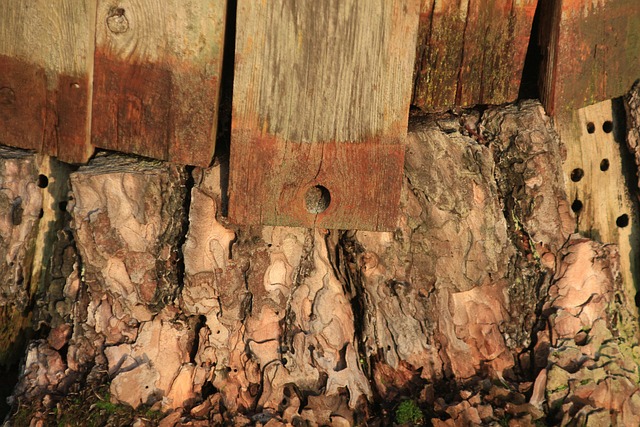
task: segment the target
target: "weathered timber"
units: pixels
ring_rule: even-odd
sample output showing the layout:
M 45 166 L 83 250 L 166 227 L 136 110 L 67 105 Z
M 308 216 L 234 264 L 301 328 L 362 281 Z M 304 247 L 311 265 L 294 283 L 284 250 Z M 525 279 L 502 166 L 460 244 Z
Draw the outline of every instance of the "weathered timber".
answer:
M 239 2 L 235 73 L 230 171 L 230 217 L 237 223 L 382 230 L 395 228 L 400 193 L 414 54 L 414 46 L 418 20 L 418 2 L 413 0 L 377 1 L 365 3 L 355 1 L 297 2 L 289 0 L 261 3 L 246 0 Z
M 543 58 L 540 76 L 540 97 L 548 113 L 555 116 L 569 114 L 573 111 L 592 104 L 624 95 L 638 77 L 638 68 L 640 64 L 640 16 L 637 0 L 598 1 L 584 0 L 540 0 L 540 43 Z
M 621 105 L 615 110 L 615 104 L 609 100 L 577 110 L 568 116 L 555 117 L 555 124 L 561 139 L 566 149 L 566 159 L 563 163 L 565 181 L 572 208 L 578 217 L 577 230 L 585 235 L 603 243 L 616 243 L 619 248 L 621 271 L 627 295 L 635 295 L 634 277 L 639 275 L 637 260 L 640 248 L 640 242 L 638 234 L 638 221 L 634 202 L 629 191 L 629 183 L 625 175 L 634 174 L 633 170 L 625 170 L 623 162 L 626 146 L 624 112 Z M 633 305 L 633 298 L 628 301 Z
M 90 143 L 90 132 L 95 16 L 95 1 L 81 2 L 70 0 L 34 1 L 6 0 L 0 11 L 0 144 L 41 151 L 65 161 L 76 163 L 85 162 L 94 151 Z
M 412 103 L 425 111 L 441 111 L 456 107 L 464 107 L 479 104 L 499 104 L 513 101 L 517 99 L 534 14 L 538 0 L 527 0 L 519 2 L 504 0 L 466 0 L 462 1 L 446 0 L 422 0 L 415 71 L 415 84 Z
M 210 0 L 174 0 L 162 2 L 139 0 L 120 3 L 104 0 L 98 0 L 97 12 L 92 141 L 98 147 L 186 164 L 209 166 L 215 149 L 218 101 L 225 23 L 226 1 Z
M 25 332 L 30 325 L 31 307 L 37 284 L 31 282 L 31 271 L 33 264 L 40 210 L 42 206 L 42 191 L 38 186 L 38 177 L 36 155 L 21 150 L 2 148 L 0 152 L 0 366 L 6 368 L 8 364 L 15 363 L 19 360 L 26 336 Z

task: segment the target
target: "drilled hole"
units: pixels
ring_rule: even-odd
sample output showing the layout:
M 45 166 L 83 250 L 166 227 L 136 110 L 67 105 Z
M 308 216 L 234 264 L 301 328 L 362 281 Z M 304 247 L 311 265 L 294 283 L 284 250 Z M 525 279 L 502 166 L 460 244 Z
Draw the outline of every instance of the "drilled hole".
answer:
M 42 174 L 41 173 L 38 177 L 37 182 L 37 186 L 40 188 L 46 188 L 48 185 L 48 177 Z
M 621 228 L 627 227 L 629 223 L 629 216 L 626 214 L 622 214 L 624 215 L 620 215 L 616 220 L 616 225 Z
M 580 168 L 575 168 L 571 173 L 571 180 L 574 182 L 578 182 L 582 179 L 584 175 L 584 171 Z
M 593 134 L 595 131 L 595 124 L 592 122 L 588 122 L 587 125 L 587 131 L 589 134 Z
M 324 212 L 329 206 L 331 199 L 330 193 L 328 189 L 320 185 L 316 185 L 308 190 L 305 195 L 305 207 L 309 213 L 316 214 Z
M 581 200 L 577 199 L 575 200 L 574 200 L 571 206 L 571 208 L 574 213 L 579 213 L 583 208 L 583 204 Z
M 603 123 L 602 128 L 605 133 L 611 133 L 613 129 L 613 122 L 608 120 Z
M 66 202 L 68 201 L 61 201 L 58 203 L 58 207 L 60 211 L 66 211 L 68 203 Z
M 603 159 L 600 163 L 600 170 L 602 171 L 606 171 L 609 169 L 610 165 L 610 163 L 608 159 Z

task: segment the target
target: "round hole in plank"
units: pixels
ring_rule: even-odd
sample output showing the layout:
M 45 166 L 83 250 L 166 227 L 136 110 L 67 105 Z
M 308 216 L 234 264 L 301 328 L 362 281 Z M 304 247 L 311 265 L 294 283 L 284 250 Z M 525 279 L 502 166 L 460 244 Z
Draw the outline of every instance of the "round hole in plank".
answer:
M 609 160 L 605 158 L 600 163 L 600 170 L 603 171 L 603 172 L 608 170 L 610 166 L 610 164 Z
M 627 227 L 629 223 L 629 218 L 628 214 L 621 214 L 616 220 L 616 225 L 621 228 Z
M 602 128 L 605 133 L 611 133 L 613 129 L 613 125 L 612 121 L 608 120 L 603 123 Z
M 572 211 L 575 213 L 579 213 L 583 208 L 583 203 L 581 200 L 577 199 L 575 199 L 572 204 L 571 207 Z
M 321 185 L 317 185 L 310 188 L 307 191 L 305 195 L 305 206 L 308 212 L 314 214 L 318 214 L 324 212 L 328 208 L 331 201 L 331 196 L 329 190 L 325 187 Z
M 595 131 L 595 124 L 592 122 L 588 122 L 586 126 L 587 127 L 587 131 L 589 134 L 593 134 Z
M 584 171 L 580 168 L 575 168 L 571 173 L 571 180 L 574 182 L 578 182 L 582 179 L 584 175 Z
M 38 177 L 37 182 L 37 186 L 40 188 L 46 188 L 48 185 L 48 177 L 42 174 L 39 174 Z

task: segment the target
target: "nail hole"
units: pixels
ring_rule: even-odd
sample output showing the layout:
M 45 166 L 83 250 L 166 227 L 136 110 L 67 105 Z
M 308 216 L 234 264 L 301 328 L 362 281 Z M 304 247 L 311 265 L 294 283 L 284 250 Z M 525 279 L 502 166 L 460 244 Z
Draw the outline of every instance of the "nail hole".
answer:
M 574 200 L 571 206 L 571 208 L 574 213 L 579 213 L 583 208 L 583 204 L 581 200 L 577 199 L 575 200 Z
M 629 216 L 626 214 L 622 214 L 624 215 L 620 215 L 616 220 L 616 225 L 621 228 L 627 227 L 629 223 Z
M 600 170 L 602 171 L 606 171 L 609 169 L 610 165 L 610 163 L 608 159 L 603 159 L 600 163 Z
M 611 133 L 613 129 L 613 122 L 608 120 L 603 123 L 602 128 L 605 133 Z
M 305 195 L 305 204 L 306 208 L 309 213 L 316 214 L 324 212 L 329 206 L 331 199 L 331 197 L 328 189 L 320 185 L 316 185 L 308 190 Z
M 48 185 L 48 179 L 46 175 L 40 174 L 38 177 L 37 182 L 37 186 L 40 188 L 46 188 Z
M 574 182 L 578 182 L 582 179 L 584 175 L 584 171 L 580 168 L 575 168 L 571 173 L 571 180 Z
M 595 131 L 595 124 L 592 122 L 588 122 L 587 125 L 587 131 L 589 134 L 593 134 Z

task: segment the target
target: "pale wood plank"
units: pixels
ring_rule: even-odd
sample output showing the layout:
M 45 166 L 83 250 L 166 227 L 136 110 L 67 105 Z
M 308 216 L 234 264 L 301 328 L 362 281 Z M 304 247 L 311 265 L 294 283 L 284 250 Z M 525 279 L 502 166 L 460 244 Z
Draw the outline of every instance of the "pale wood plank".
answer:
M 117 5 L 108 0 L 98 0 L 98 25 L 96 36 L 93 142 L 100 147 L 182 163 L 208 166 L 212 159 L 215 144 L 218 98 L 225 25 L 226 1 L 212 0 L 133 0 Z
M 95 1 L 63 0 L 36 0 L 27 2 L 19 0 L 4 0 L 0 13 L 0 96 L 0 143 L 25 148 L 42 150 L 65 161 L 74 162 L 85 162 L 93 152 L 90 142 L 90 133 L 93 56 L 95 17 Z
M 639 272 L 637 262 L 639 244 L 637 232 L 638 226 L 623 169 L 621 150 L 626 150 L 624 139 L 625 129 L 619 129 L 625 124 L 619 122 L 613 112 L 612 100 L 609 100 L 577 110 L 573 114 L 555 118 L 556 127 L 567 150 L 567 156 L 563 165 L 568 196 L 578 220 L 577 227 L 578 231 L 602 243 L 616 243 L 619 248 L 621 269 L 626 294 L 631 296 L 637 294 L 633 279 Z M 631 305 L 634 299 L 630 298 Z
M 290 0 L 259 2 L 239 1 L 236 46 L 231 159 L 230 214 L 236 222 L 347 228 L 390 229 L 394 227 L 400 191 L 407 124 L 419 7 L 418 1 L 408 0 L 360 2 L 349 1 L 298 2 Z M 332 196 L 328 207 L 323 213 L 306 211 L 305 194 L 316 185 L 324 186 Z

